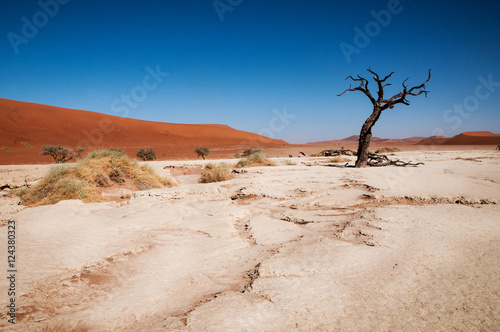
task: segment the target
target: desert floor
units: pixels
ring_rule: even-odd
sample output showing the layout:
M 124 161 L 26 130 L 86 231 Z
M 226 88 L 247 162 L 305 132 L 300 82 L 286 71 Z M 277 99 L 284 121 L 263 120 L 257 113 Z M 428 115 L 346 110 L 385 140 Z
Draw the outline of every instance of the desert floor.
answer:
M 208 184 L 196 184 L 203 161 L 149 162 L 162 175 L 173 174 L 179 183 L 178 187 L 129 193 L 131 198 L 102 203 L 85 204 L 80 201 L 65 201 L 49 206 L 25 208 L 17 204 L 17 199 L 4 190 L 0 200 L 3 219 L 13 218 L 16 222 L 16 277 L 17 325 L 7 323 L 8 280 L 2 277 L 0 299 L 3 310 L 0 319 L 0 329 L 18 331 L 335 331 L 500 331 L 500 151 L 470 150 L 466 151 L 412 151 L 396 153 L 395 158 L 425 162 L 419 167 L 344 168 L 324 158 L 290 158 L 274 159 L 281 166 L 250 168 L 230 181 Z M 0 183 L 19 184 L 36 181 L 49 169 L 48 165 L 30 166 L 0 166 Z M 7 226 L 0 228 L 0 264 L 7 276 Z

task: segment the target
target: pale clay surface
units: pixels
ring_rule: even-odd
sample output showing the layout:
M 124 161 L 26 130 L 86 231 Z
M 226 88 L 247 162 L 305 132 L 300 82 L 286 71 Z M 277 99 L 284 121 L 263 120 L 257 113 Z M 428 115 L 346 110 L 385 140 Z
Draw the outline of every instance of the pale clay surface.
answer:
M 85 204 L 79 201 L 64 201 L 52 206 L 25 208 L 3 190 L 0 200 L 1 218 L 15 218 L 17 225 L 17 282 L 18 324 L 10 326 L 4 313 L 0 318 L 0 329 L 14 331 L 120 331 L 435 331 L 499 331 L 500 322 L 500 154 L 492 151 L 427 152 L 397 153 L 402 160 L 424 161 L 425 165 L 414 168 L 387 167 L 359 169 L 314 165 L 318 158 L 294 158 L 295 166 L 285 166 L 286 159 L 275 159 L 282 166 L 253 168 L 229 181 L 209 184 L 196 184 L 197 175 L 179 176 L 179 187 L 134 192 L 131 199 L 117 202 Z M 0 183 L 22 183 L 40 178 L 51 166 L 0 166 Z M 157 162 L 148 163 L 162 175 L 169 175 L 166 165 L 187 166 L 207 163 L 202 161 Z M 7 227 L 1 226 L 0 259 L 6 269 Z M 0 293 L 1 305 L 6 306 L 7 282 L 2 278 Z M 250 195 L 243 199 L 231 199 L 235 194 Z

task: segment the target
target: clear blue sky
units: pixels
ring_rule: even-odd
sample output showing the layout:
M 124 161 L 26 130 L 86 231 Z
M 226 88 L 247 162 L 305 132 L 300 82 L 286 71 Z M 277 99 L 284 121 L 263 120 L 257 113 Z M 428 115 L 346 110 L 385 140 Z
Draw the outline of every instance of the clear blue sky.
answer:
M 427 98 L 421 96 L 410 99 L 411 106 L 400 105 L 392 110 L 386 110 L 374 128 L 374 136 L 398 138 L 439 134 L 451 136 L 464 131 L 485 130 L 500 133 L 500 1 L 442 1 L 412 0 L 388 1 L 276 0 L 212 0 L 118 1 L 46 0 L 39 1 L 1 0 L 0 8 L 0 97 L 155 121 L 185 123 L 221 123 L 242 130 L 263 134 L 295 143 L 342 138 L 359 133 L 362 124 L 371 111 L 371 105 L 364 95 L 355 91 L 336 97 L 350 85 L 345 79 L 348 75 L 359 74 L 368 78 L 368 65 L 382 76 L 394 71 L 388 93 L 399 93 L 403 79 L 409 77 L 409 86 L 425 81 L 429 67 L 433 76 L 427 87 L 430 92 Z M 348 44 L 356 49 L 348 61 L 341 47 Z M 162 72 L 156 81 L 149 75 L 148 68 Z M 369 41 L 355 38 L 358 30 L 368 34 Z M 391 13 L 376 20 L 372 13 Z M 126 104 L 121 95 L 136 96 Z M 295 118 L 276 116 L 284 110 Z

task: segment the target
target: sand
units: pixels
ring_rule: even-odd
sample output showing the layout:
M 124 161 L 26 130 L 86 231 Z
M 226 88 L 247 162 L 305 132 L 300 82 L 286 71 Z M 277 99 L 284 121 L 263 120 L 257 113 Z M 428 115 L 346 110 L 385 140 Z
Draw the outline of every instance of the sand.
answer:
M 178 187 L 134 192 L 129 200 L 87 204 L 74 200 L 28 209 L 16 204 L 16 199 L 4 191 L 1 198 L 2 218 L 13 218 L 17 225 L 17 324 L 12 327 L 4 313 L 0 314 L 0 329 L 12 331 L 245 331 L 388 331 L 403 330 L 436 331 L 494 331 L 500 329 L 500 229 L 499 225 L 500 203 L 500 154 L 493 151 L 397 152 L 397 158 L 425 162 L 424 166 L 409 168 L 391 167 L 356 169 L 329 163 L 327 158 L 276 158 L 277 167 L 255 167 L 229 181 L 209 184 L 195 183 L 204 161 L 147 162 L 162 175 L 176 174 Z M 33 180 L 48 170 L 47 166 L 1 166 L 0 183 Z M 4 277 L 0 289 L 2 307 L 7 305 L 7 282 Z M 7 226 L 0 228 L 0 247 L 7 248 Z M 7 251 L 2 250 L 0 256 L 6 271 Z M 288 160 L 297 165 L 285 165 Z
M 359 136 L 354 135 L 341 140 L 334 140 L 301 144 L 290 144 L 282 140 L 269 138 L 218 124 L 180 124 L 146 121 L 129 118 L 135 114 L 118 113 L 114 116 L 88 111 L 70 109 L 5 99 L 0 98 L 0 122 L 2 126 L 0 133 L 0 165 L 37 164 L 50 164 L 53 160 L 50 156 L 40 155 L 42 145 L 60 145 L 68 147 L 76 151 L 80 147 L 85 149 L 83 155 L 93 150 L 103 148 L 117 148 L 123 150 L 131 157 L 135 158 L 137 150 L 153 148 L 158 160 L 177 160 L 196 159 L 195 147 L 206 147 L 210 149 L 209 159 L 218 159 L 231 157 L 235 154 L 241 154 L 246 148 L 261 149 L 268 157 L 278 157 L 299 156 L 301 151 L 308 154 L 317 153 L 326 149 L 339 149 L 343 147 L 356 150 Z M 441 137 L 413 137 L 405 139 L 384 139 L 373 136 L 371 146 L 373 150 L 383 147 L 398 147 L 404 151 L 427 148 L 431 150 L 494 149 L 500 142 L 500 135 L 485 132 L 466 132 L 451 138 Z M 335 128 L 332 128 L 332 136 L 335 136 Z
M 77 110 L 11 100 L 0 98 L 0 122 L 2 126 L 0 133 L 0 146 L 8 149 L 0 149 L 0 164 L 25 164 L 48 163 L 52 162 L 51 156 L 40 156 L 42 145 L 64 145 L 76 151 L 79 147 L 84 148 L 86 152 L 101 148 L 118 148 L 127 152 L 129 156 L 135 157 L 137 150 L 153 148 L 159 160 L 191 158 L 195 159 L 196 155 L 193 151 L 195 147 L 203 146 L 211 149 L 211 155 L 218 158 L 240 153 L 246 148 L 261 148 L 288 145 L 286 141 L 274 139 L 251 133 L 234 129 L 226 125 L 214 124 L 180 124 L 146 121 L 129 118 L 135 114 L 118 113 L 114 116 L 89 111 Z

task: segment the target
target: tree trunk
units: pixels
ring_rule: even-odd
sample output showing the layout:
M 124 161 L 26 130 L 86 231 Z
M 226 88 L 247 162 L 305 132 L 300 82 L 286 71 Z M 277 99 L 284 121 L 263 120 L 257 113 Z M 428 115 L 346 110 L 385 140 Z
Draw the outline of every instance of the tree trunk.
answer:
M 371 129 L 379 118 L 382 111 L 379 107 L 375 106 L 371 115 L 365 122 L 362 127 L 360 134 L 358 147 L 357 154 L 357 159 L 355 165 L 356 168 L 366 167 L 368 159 L 369 152 L 369 147 L 372 135 Z

